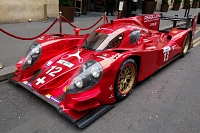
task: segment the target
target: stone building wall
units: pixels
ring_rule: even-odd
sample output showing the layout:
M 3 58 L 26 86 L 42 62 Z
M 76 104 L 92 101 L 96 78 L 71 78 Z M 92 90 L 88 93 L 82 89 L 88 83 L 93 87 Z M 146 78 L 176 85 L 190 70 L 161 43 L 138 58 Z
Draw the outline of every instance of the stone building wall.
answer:
M 48 5 L 47 6 L 47 16 L 50 17 L 57 17 L 59 13 L 58 8 L 58 0 L 0 0 L 0 23 L 7 23 L 22 22 L 26 22 L 30 19 L 33 21 L 42 21 L 44 18 L 44 4 Z

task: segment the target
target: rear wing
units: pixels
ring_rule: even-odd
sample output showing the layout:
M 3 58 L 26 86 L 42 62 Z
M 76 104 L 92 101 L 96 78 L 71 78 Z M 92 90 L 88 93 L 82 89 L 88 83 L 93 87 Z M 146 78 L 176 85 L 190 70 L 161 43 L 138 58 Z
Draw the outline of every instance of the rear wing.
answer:
M 194 16 L 190 15 L 189 16 L 190 6 L 188 6 L 185 11 L 185 13 L 184 17 L 179 17 L 178 15 L 172 16 L 165 16 L 162 14 L 160 14 L 160 19 L 163 20 L 169 20 L 173 21 L 173 25 L 172 29 L 173 28 L 178 26 L 177 22 L 181 21 L 186 23 L 183 24 L 184 27 L 182 28 L 189 29 L 189 27 L 192 31 L 192 39 L 193 41 L 193 37 L 195 33 L 197 23 L 198 17 L 198 15 Z
M 180 25 L 180 23 L 177 23 L 181 21 L 185 23 L 182 23 L 181 26 L 184 26 L 184 28 L 191 28 L 193 32 L 195 31 L 198 17 L 198 15 L 195 16 L 189 15 L 190 7 L 189 5 L 185 10 L 185 14 L 184 17 L 179 17 L 178 15 L 172 16 L 168 16 L 161 14 L 163 13 L 153 14 L 149 14 L 143 15 L 142 14 L 143 18 L 142 22 L 145 27 L 151 30 L 159 30 L 160 26 L 160 20 L 171 20 L 173 22 L 173 26 L 171 27 L 170 28 L 170 29 L 173 28 L 180 26 Z
M 144 27 L 148 29 L 153 30 L 159 31 L 160 29 L 160 20 L 171 20 L 173 22 L 173 26 L 163 30 L 173 29 L 172 28 L 180 26 L 178 22 L 180 21 L 184 22 L 186 22 L 182 24 L 186 26 L 183 28 L 192 28 L 193 35 L 196 28 L 196 26 L 198 15 L 197 15 L 193 17 L 191 16 L 193 15 L 189 15 L 190 6 L 187 8 L 186 8 L 184 17 L 179 17 L 178 15 L 172 16 L 166 16 L 161 13 L 153 14 L 145 14 L 138 16 L 126 18 L 119 19 L 113 20 L 111 20 L 111 24 L 113 22 L 120 22 L 131 23 L 135 23 L 136 25 Z

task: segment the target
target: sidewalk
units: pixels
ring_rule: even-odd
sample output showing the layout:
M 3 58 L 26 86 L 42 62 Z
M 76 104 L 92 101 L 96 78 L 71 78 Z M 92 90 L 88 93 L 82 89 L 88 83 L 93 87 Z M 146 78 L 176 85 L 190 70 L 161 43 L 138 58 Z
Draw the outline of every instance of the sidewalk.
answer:
M 12 74 L 15 70 L 15 64 L 19 61 L 22 56 L 24 56 L 27 50 L 33 41 L 29 41 L 19 40 L 11 37 L 1 32 L 0 33 L 0 63 L 4 64 L 4 68 L 0 70 L 0 81 L 4 79 L 10 74 Z M 15 23 L 13 24 L 0 24 L 0 27 L 5 30 L 15 35 L 23 37 L 32 37 L 37 35 L 41 33 L 50 26 L 55 19 L 56 18 L 50 18 L 47 23 L 39 22 Z M 84 28 L 90 27 L 92 25 L 105 13 L 91 12 L 90 12 L 86 14 L 88 15 L 83 15 L 75 17 L 73 24 L 79 27 Z M 172 16 L 177 15 L 183 17 L 185 12 L 185 9 L 181 9 L 177 11 L 170 10 L 167 12 L 162 14 Z M 66 23 L 63 23 L 63 33 L 73 33 L 73 27 Z M 172 26 L 172 22 L 170 21 L 162 20 L 160 24 L 160 27 L 164 29 L 164 28 L 168 28 Z M 59 32 L 59 22 L 57 22 L 51 30 L 46 33 Z M 80 34 L 89 33 L 95 29 L 99 25 L 103 24 L 103 20 L 101 20 L 95 27 L 87 31 L 81 31 Z M 200 8 L 196 8 L 196 9 L 191 8 L 189 14 L 192 14 L 193 16 L 198 14 Z M 116 13 L 115 16 L 108 16 L 108 21 L 118 18 Z M 156 11 L 155 13 L 161 13 Z

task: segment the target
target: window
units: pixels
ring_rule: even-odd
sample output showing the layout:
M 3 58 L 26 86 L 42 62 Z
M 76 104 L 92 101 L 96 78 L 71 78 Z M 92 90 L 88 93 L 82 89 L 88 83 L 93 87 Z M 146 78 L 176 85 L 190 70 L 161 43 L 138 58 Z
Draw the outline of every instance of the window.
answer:
M 123 38 L 123 34 L 120 34 L 118 35 L 113 39 L 110 41 L 108 45 L 105 49 L 116 48 L 120 45 Z
M 85 41 L 83 45 L 83 47 L 88 49 L 95 50 L 101 45 L 102 45 L 102 43 L 108 36 L 109 35 L 105 34 L 97 32 L 95 32 L 95 31 L 91 33 Z
M 141 35 L 140 30 L 134 30 L 130 35 L 130 44 L 132 44 L 136 42 L 140 37 Z
M 117 34 L 107 34 L 99 32 L 94 31 L 94 32 L 91 33 L 85 41 L 83 45 L 82 46 L 83 48 L 92 50 L 99 51 L 112 48 L 116 48 L 120 45 L 123 38 L 123 33 Z

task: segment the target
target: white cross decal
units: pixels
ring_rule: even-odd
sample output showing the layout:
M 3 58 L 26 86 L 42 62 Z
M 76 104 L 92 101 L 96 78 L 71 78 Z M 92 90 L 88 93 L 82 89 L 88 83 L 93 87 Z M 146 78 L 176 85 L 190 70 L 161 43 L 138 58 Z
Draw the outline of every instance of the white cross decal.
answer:
M 39 77 L 37 80 L 36 86 L 37 84 L 38 86 L 41 82 L 42 84 L 46 81 L 43 80 L 47 77 L 44 77 L 40 79 Z
M 112 85 L 109 87 L 110 92 L 111 91 L 113 90 Z

